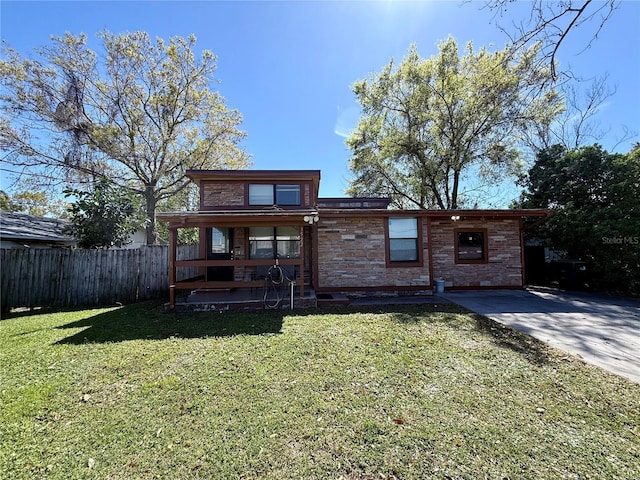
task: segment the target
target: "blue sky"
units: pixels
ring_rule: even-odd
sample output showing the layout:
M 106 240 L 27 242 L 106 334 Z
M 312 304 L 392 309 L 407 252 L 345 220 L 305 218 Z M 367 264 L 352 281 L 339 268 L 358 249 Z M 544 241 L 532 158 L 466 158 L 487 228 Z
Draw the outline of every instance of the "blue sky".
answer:
M 428 57 L 437 53 L 437 43 L 452 34 L 462 46 L 469 40 L 477 47 L 493 45 L 502 49 L 507 37 L 491 22 L 493 14 L 483 9 L 480 1 L 463 4 L 459 1 L 296 2 L 132 1 L 15 2 L 3 0 L 0 4 L 0 36 L 25 56 L 32 56 L 33 49 L 48 44 L 50 35 L 87 33 L 96 46 L 94 34 L 103 28 L 115 33 L 143 30 L 156 37 L 197 35 L 197 48 L 212 50 L 218 57 L 218 87 L 229 107 L 238 109 L 244 116 L 243 129 L 249 134 L 244 144 L 257 169 L 321 169 L 321 196 L 342 196 L 349 179 L 348 163 L 349 152 L 344 143 L 344 137 L 358 120 L 358 108 L 350 88 L 353 82 L 380 70 L 391 58 L 402 59 L 411 43 L 416 43 L 421 56 Z M 610 84 L 618 90 L 599 113 L 598 121 L 610 134 L 600 142 L 612 151 L 624 127 L 640 132 L 640 2 L 628 0 L 622 2 L 595 42 L 585 50 L 596 26 L 590 25 L 571 34 L 557 56 L 562 65 L 570 65 L 574 73 L 587 78 L 608 72 Z M 529 11 L 530 2 L 522 1 L 512 6 L 502 23 L 522 18 Z M 513 196 L 506 195 L 490 206 L 504 207 Z M 616 151 L 626 152 L 637 138 L 617 146 Z

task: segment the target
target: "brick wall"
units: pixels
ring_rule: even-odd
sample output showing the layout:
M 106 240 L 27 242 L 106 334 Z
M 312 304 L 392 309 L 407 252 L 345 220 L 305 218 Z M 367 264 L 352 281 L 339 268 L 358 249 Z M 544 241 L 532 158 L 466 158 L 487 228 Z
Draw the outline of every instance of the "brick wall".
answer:
M 247 258 L 246 245 L 246 237 L 248 234 L 248 228 L 236 227 L 233 232 L 233 238 L 234 254 L 239 256 L 234 258 L 238 260 L 243 260 Z M 255 268 L 253 268 L 242 266 L 234 266 L 234 280 L 239 281 L 252 280 L 251 271 L 255 271 Z
M 205 210 L 213 207 L 244 206 L 245 202 L 245 187 L 243 183 L 239 182 L 205 182 L 201 185 L 202 193 L 202 202 L 201 209 Z
M 432 255 L 433 271 L 434 278 L 443 278 L 447 287 L 522 287 L 521 246 L 520 242 L 519 223 L 517 219 L 481 220 L 465 221 L 431 220 Z M 482 264 L 456 264 L 454 256 L 454 228 L 470 228 L 487 229 L 488 243 L 488 263 Z
M 423 220 L 423 267 L 386 268 L 384 223 L 387 219 L 380 217 L 329 217 L 321 215 L 318 231 L 317 249 L 318 255 L 318 288 L 360 288 L 373 290 L 377 287 L 396 287 L 400 290 L 404 287 L 424 286 L 430 288 L 427 223 L 431 222 L 432 265 L 434 278 L 444 278 L 447 287 L 522 287 L 521 247 L 518 219 L 474 220 L 453 222 L 449 220 Z M 480 264 L 456 264 L 454 256 L 455 228 L 487 229 L 488 262 Z
M 302 204 L 306 206 L 311 206 L 311 189 L 310 184 L 306 183 L 302 185 L 303 191 L 303 193 Z
M 428 263 L 426 221 L 423 225 L 424 251 L 424 267 L 386 268 L 386 261 L 384 223 L 386 219 L 379 217 L 323 217 L 321 214 L 318 229 L 317 249 L 318 253 L 318 288 L 398 287 L 423 286 L 427 289 L 430 283 Z

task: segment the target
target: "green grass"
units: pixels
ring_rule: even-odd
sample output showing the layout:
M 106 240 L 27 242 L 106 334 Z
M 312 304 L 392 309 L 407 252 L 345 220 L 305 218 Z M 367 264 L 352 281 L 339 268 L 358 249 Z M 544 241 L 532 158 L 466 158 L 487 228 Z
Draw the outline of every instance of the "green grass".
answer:
M 145 303 L 112 309 L 16 314 L 0 322 L 0 478 L 105 479 L 282 478 L 341 479 L 507 478 L 640 479 L 640 386 L 585 364 L 528 337 L 451 306 L 424 306 L 315 312 L 277 312 L 163 315 L 158 304 Z

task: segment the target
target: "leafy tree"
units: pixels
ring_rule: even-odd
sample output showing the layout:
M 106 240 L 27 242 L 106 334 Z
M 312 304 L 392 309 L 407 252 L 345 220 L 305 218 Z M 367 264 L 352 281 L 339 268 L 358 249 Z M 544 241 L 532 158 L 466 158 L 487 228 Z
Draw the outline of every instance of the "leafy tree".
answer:
M 24 190 L 15 193 L 11 196 L 4 191 L 0 191 L 0 210 L 4 211 L 24 213 L 37 216 L 51 216 L 57 218 L 66 218 L 66 203 L 54 198 L 47 192 L 35 190 Z
M 71 224 L 66 230 L 79 240 L 78 244 L 79 248 L 101 248 L 120 247 L 129 243 L 131 235 L 139 228 L 144 227 L 145 221 L 140 214 L 139 201 L 129 191 L 113 186 L 108 182 L 104 180 L 97 183 L 93 191 L 86 191 L 74 189 L 65 189 L 64 194 L 75 199 L 69 207 L 71 218 Z
M 242 117 L 237 111 L 228 109 L 222 97 L 211 89 L 217 59 L 211 51 L 204 50 L 197 59 L 194 52 L 196 37 L 151 40 L 145 31 L 116 35 L 105 31 L 98 34 L 103 46 L 102 52 L 94 52 L 87 47 L 86 35 L 54 37 L 50 46 L 37 50 L 40 60 L 23 59 L 16 51 L 4 45 L 0 69 L 0 79 L 3 89 L 0 93 L 0 147 L 5 154 L 4 160 L 24 168 L 47 167 L 47 172 L 58 172 L 60 180 L 93 182 L 100 178 L 107 178 L 142 198 L 147 219 L 147 242 L 151 244 L 157 241 L 155 215 L 158 203 L 176 195 L 189 184 L 184 171 L 191 168 L 244 168 L 249 157 L 239 145 L 245 134 L 238 129 Z
M 193 211 L 199 209 L 200 191 L 197 185 L 191 183 L 177 195 L 163 201 L 159 206 L 159 211 Z M 196 245 L 199 243 L 200 229 L 195 227 L 193 228 L 180 228 L 177 232 L 178 236 L 177 240 L 179 245 Z M 168 223 L 162 222 L 158 226 L 158 234 L 162 242 L 168 243 L 169 235 Z
M 517 146 L 524 137 L 523 133 L 535 125 L 549 125 L 562 109 L 562 102 L 555 91 L 544 87 L 550 71 L 534 66 L 539 46 L 533 46 L 517 57 L 509 49 L 493 52 L 484 49 L 474 52 L 472 43 L 467 44 L 464 56 L 460 57 L 456 41 L 451 37 L 439 45 L 439 55 L 423 60 L 413 45 L 400 64 L 395 66 L 393 60 L 379 73 L 369 79 L 356 82 L 352 88 L 361 106 L 362 114 L 357 128 L 346 141 L 353 154 L 349 167 L 355 175 L 348 190 L 351 195 L 375 194 L 391 196 L 398 207 L 454 209 L 474 199 L 460 187 L 466 173 L 487 185 L 516 173 L 522 168 Z
M 20 206 L 16 204 L 6 192 L 0 189 L 0 211 L 11 212 L 16 212 L 20 210 Z
M 47 205 L 48 201 L 47 194 L 41 191 L 24 191 L 14 194 L 12 197 L 12 201 L 19 207 L 19 211 L 32 215 L 39 216 L 45 216 L 47 212 Z
M 543 239 L 555 250 L 564 251 L 568 258 L 584 260 L 590 262 L 596 287 L 604 289 L 626 289 L 640 294 L 640 207 L 636 197 L 640 189 L 640 144 L 627 154 L 610 154 L 597 145 L 568 150 L 561 146 L 557 145 L 539 153 L 536 161 L 523 181 L 525 189 L 518 206 L 528 208 L 552 208 L 552 213 L 546 222 L 527 227 L 527 235 Z

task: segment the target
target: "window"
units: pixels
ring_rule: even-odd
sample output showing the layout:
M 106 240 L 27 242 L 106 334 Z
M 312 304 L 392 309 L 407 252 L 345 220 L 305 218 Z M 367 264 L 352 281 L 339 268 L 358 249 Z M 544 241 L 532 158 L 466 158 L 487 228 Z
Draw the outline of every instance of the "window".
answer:
M 292 227 L 251 227 L 249 233 L 249 243 L 250 259 L 299 258 L 300 258 L 300 232 L 298 228 Z
M 388 218 L 388 263 L 416 263 L 420 261 L 419 246 L 419 231 L 417 218 Z
M 225 254 L 230 252 L 230 235 L 229 228 L 221 228 L 211 227 L 211 254 Z
M 276 205 L 293 206 L 301 204 L 300 185 L 276 184 L 249 184 L 249 205 L 262 205 L 267 206 Z
M 277 246 L 276 250 L 279 258 L 300 258 L 300 232 L 298 228 L 292 227 L 276 227 L 276 240 Z
M 455 229 L 455 263 L 485 263 L 488 261 L 487 250 L 487 233 L 486 229 Z
M 274 229 L 271 227 L 251 227 L 249 233 L 250 258 L 255 259 L 270 259 L 274 258 Z
M 276 205 L 300 205 L 300 185 L 276 185 L 275 189 L 276 195 Z
M 249 184 L 249 205 L 274 205 L 274 196 L 273 185 L 269 184 Z

